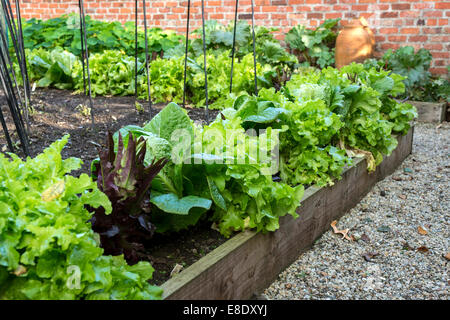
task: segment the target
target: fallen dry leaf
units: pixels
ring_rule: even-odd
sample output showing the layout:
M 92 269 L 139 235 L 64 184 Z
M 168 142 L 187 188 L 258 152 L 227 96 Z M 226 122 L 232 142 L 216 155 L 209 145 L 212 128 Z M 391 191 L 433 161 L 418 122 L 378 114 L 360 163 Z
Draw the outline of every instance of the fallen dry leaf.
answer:
M 428 233 L 428 231 L 421 226 L 419 226 L 418 229 L 418 233 L 422 235 L 427 235 Z
M 418 251 L 424 253 L 426 253 L 430 250 L 425 246 L 420 246 L 422 247 L 418 247 L 417 250 Z
M 372 262 L 372 259 L 378 255 L 380 255 L 376 252 L 367 252 L 362 255 L 364 259 L 368 262 Z
M 445 255 L 443 255 L 446 260 L 450 261 L 450 252 L 449 252 Z
M 216 223 L 217 222 L 213 222 L 212 226 L 211 224 L 211 229 L 215 230 L 216 231 L 220 232 L 220 229 Z
M 183 270 L 183 266 L 179 264 L 176 264 L 170 274 L 170 277 L 172 277 L 179 273 Z
M 403 179 L 401 177 L 397 176 L 393 176 L 392 179 L 396 181 L 402 181 Z
M 344 240 L 344 238 L 350 241 L 354 241 L 353 240 L 348 234 L 348 233 L 350 229 L 339 230 L 336 226 L 337 222 L 335 219 L 331 224 L 330 224 L 333 229 L 334 233 L 337 234 L 342 234 Z
M 370 242 L 370 238 L 365 234 L 364 233 L 361 237 L 361 241 L 362 240 L 365 242 L 369 243 Z
M 23 265 L 19 265 L 15 271 L 13 273 L 14 275 L 19 276 L 26 273 L 27 271 L 27 270 Z

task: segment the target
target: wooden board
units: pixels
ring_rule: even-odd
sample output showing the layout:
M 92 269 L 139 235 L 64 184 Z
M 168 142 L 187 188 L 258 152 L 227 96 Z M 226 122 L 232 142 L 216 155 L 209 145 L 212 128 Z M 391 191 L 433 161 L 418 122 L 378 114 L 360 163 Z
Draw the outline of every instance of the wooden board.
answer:
M 355 160 L 353 166 L 345 170 L 340 181 L 336 182 L 333 187 L 319 188 L 311 187 L 306 190 L 300 206 L 297 210 L 300 217 L 294 220 L 290 215 L 280 218 L 280 228 L 276 232 L 264 234 L 247 231 L 238 234 L 192 265 L 162 285 L 165 299 L 231 299 L 248 299 L 271 284 L 282 271 L 296 260 L 300 254 L 306 251 L 322 233 L 329 229 L 332 221 L 340 217 L 357 204 L 372 187 L 377 182 L 393 172 L 412 151 L 413 127 L 407 135 L 399 138 L 399 144 L 395 151 L 380 164 L 375 172 L 368 174 L 366 167 L 366 161 L 362 159 Z
M 417 108 L 418 116 L 418 120 L 424 122 L 436 122 L 440 123 L 445 121 L 446 117 L 447 107 L 447 103 L 420 102 L 418 101 L 407 101 L 407 103 L 411 104 Z

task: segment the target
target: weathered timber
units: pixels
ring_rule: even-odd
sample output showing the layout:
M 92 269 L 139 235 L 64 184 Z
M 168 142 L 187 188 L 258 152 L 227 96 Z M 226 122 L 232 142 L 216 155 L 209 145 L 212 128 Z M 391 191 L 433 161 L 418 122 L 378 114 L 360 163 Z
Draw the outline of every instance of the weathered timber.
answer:
M 447 107 L 447 103 L 424 102 L 416 101 L 407 101 L 407 103 L 411 104 L 416 107 L 418 114 L 418 121 L 425 122 L 436 122 L 440 123 L 445 121 L 446 117 Z
M 358 203 L 377 182 L 392 174 L 395 170 L 412 151 L 413 127 L 406 135 L 398 138 L 399 142 L 398 147 L 378 166 L 376 171 L 372 173 L 367 172 L 366 161 L 362 159 L 356 159 L 352 167 L 345 170 L 342 175 L 342 179 L 338 181 L 331 187 L 319 188 L 311 187 L 306 190 L 300 206 L 297 210 L 300 218 L 294 219 L 290 216 L 280 218 L 280 228 L 276 232 L 263 234 L 250 231 L 241 232 L 189 267 L 162 285 L 165 299 L 249 299 L 254 293 L 259 292 L 271 284 L 282 271 L 296 260 L 298 256 L 312 246 L 315 240 L 329 228 L 332 221 L 339 218 Z

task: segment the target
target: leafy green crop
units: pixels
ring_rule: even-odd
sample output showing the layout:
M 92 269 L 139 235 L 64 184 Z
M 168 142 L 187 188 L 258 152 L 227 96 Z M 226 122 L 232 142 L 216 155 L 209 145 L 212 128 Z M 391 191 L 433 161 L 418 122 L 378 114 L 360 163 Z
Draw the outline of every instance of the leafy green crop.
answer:
M 431 75 L 429 71 L 432 59 L 431 53 L 425 49 L 419 49 L 415 54 L 414 48 L 410 46 L 402 47 L 395 51 L 389 50 L 385 53 L 384 58 L 388 63 L 389 68 L 395 73 L 399 74 L 405 77 L 404 83 L 408 91 L 413 89 L 413 87 L 418 86 L 422 83 L 426 83 Z
M 214 50 L 214 52 L 221 53 L 232 49 L 233 41 L 233 32 L 234 24 L 232 21 L 227 27 L 215 20 L 208 20 L 205 25 L 206 45 L 207 50 Z M 237 22 L 236 33 L 236 57 L 240 59 L 246 55 L 253 52 L 253 42 L 251 26 L 249 25 L 247 21 L 241 20 Z M 271 32 L 277 30 L 273 28 L 269 29 L 263 26 L 256 26 L 255 31 L 256 45 L 258 57 L 262 59 L 258 61 L 263 64 L 268 63 L 260 55 L 259 49 L 267 42 L 274 43 L 279 43 L 279 41 L 275 39 Z M 198 36 L 190 42 L 190 50 L 193 55 L 197 57 L 203 54 L 202 29 L 196 29 L 193 33 Z
M 135 61 L 133 57 L 125 55 L 124 52 L 116 50 L 106 50 L 105 52 L 92 54 L 89 59 L 91 78 L 91 88 L 93 96 L 100 95 L 117 95 L 121 96 L 128 95 L 133 95 L 135 91 L 134 76 Z M 81 63 L 78 63 L 73 70 L 73 76 L 76 80 L 75 89 L 82 90 L 84 85 L 83 82 L 83 71 Z M 138 59 L 138 66 L 139 70 L 143 69 L 143 65 Z
M 56 87 L 62 89 L 75 89 L 80 92 L 84 88 L 83 77 L 83 71 L 81 61 L 71 53 L 60 48 L 56 48 L 46 52 L 43 48 L 27 51 L 29 59 L 30 81 L 36 81 L 38 87 Z M 135 91 L 135 57 L 127 56 L 123 51 L 113 50 L 106 50 L 101 53 L 95 53 L 90 56 L 91 90 L 94 97 L 98 95 L 113 95 L 118 96 L 133 95 Z M 151 62 L 150 67 L 151 94 L 153 102 L 181 102 L 183 97 L 184 61 L 184 56 L 167 59 L 158 58 Z M 229 52 L 225 51 L 217 57 L 210 52 L 207 57 L 209 97 L 213 108 L 222 108 L 222 101 L 227 97 L 229 90 L 231 63 Z M 198 106 L 203 106 L 205 102 L 203 60 L 203 55 L 194 60 L 189 58 L 187 80 L 188 90 L 187 97 L 189 101 Z M 234 64 L 233 87 L 233 93 L 245 92 L 254 93 L 253 58 L 250 54 Z M 138 98 L 148 98 L 147 87 L 147 79 L 144 61 L 138 60 Z M 262 66 L 258 63 L 257 68 L 259 87 L 270 86 L 273 72 L 269 65 Z M 16 61 L 14 66 L 18 73 L 19 67 Z
M 269 29 L 263 26 L 255 26 L 255 36 L 256 42 L 255 47 L 257 61 L 262 65 L 270 65 L 274 70 L 273 78 L 279 88 L 289 79 L 290 75 L 298 64 L 297 58 L 293 55 L 287 52 L 277 39 L 274 38 L 272 31 L 278 30 L 274 28 Z M 233 43 L 233 33 L 234 23 L 225 26 L 215 20 L 206 21 L 205 29 L 206 35 L 206 47 L 210 53 L 220 56 L 224 52 L 231 51 Z M 242 20 L 237 22 L 236 33 L 236 46 L 235 57 L 240 60 L 249 55 L 253 55 L 253 40 L 251 27 L 247 21 Z M 193 32 L 200 37 L 190 41 L 190 53 L 195 57 L 200 57 L 203 53 L 202 30 L 198 29 Z
M 215 57 L 214 52 L 208 52 L 207 57 L 208 91 L 208 95 L 210 102 L 214 102 L 210 108 L 223 109 L 223 100 L 228 96 L 229 90 L 231 70 L 231 60 L 229 57 L 230 51 L 225 51 Z M 248 54 L 239 61 L 235 61 L 233 75 L 233 93 L 246 92 L 250 94 L 255 92 L 254 83 L 254 74 L 253 55 Z M 189 64 L 191 76 L 188 83 L 191 95 L 190 100 L 197 106 L 203 106 L 205 102 L 205 82 L 203 60 L 203 54 L 194 61 L 191 59 Z M 258 86 L 271 86 L 271 69 L 269 65 L 262 66 L 257 63 Z
M 281 151 L 282 157 L 281 178 L 291 184 L 301 184 L 308 185 L 313 183 L 321 185 L 333 184 L 333 178 L 338 178 L 342 171 L 343 167 L 351 162 L 345 155 L 344 151 L 337 148 L 332 145 L 332 140 L 344 125 L 339 115 L 332 113 L 323 100 L 319 99 L 313 99 L 293 104 L 289 104 L 291 113 L 290 117 L 286 121 L 290 129 L 281 136 Z
M 448 79 L 433 77 L 429 71 L 431 65 L 432 57 L 431 53 L 427 50 L 422 48 L 415 52 L 414 48 L 410 46 L 405 46 L 394 51 L 390 49 L 383 56 L 380 60 L 370 59 L 365 62 L 365 69 L 375 68 L 379 71 L 384 69 L 395 73 L 404 77 L 403 81 L 407 90 L 397 97 L 403 99 L 407 98 L 411 100 L 422 101 L 445 101 L 450 102 L 450 82 Z
M 31 49 L 40 48 L 51 49 L 57 47 L 61 47 L 77 56 L 81 56 L 81 39 L 79 19 L 78 14 L 74 14 L 64 15 L 60 17 L 47 20 L 41 20 L 33 18 L 23 23 L 24 45 L 26 49 Z M 99 53 L 104 51 L 113 49 L 122 50 L 128 55 L 133 56 L 135 51 L 135 28 L 133 22 L 128 22 L 123 25 L 119 21 L 109 22 L 94 20 L 86 15 L 86 28 L 88 46 L 91 53 Z M 168 50 L 177 46 L 183 37 L 178 35 L 172 31 L 164 31 L 159 28 L 150 28 L 148 32 L 149 50 L 150 54 L 155 53 L 161 54 Z M 138 34 L 138 53 L 141 59 L 145 58 L 145 43 L 143 30 L 139 27 Z
M 210 198 L 205 198 L 199 188 L 196 193 L 186 193 L 183 173 L 186 165 L 179 161 L 169 161 L 153 180 L 151 189 L 152 191 L 150 200 L 155 207 L 150 219 L 156 226 L 156 232 L 178 231 L 196 223 L 212 205 Z M 167 158 L 174 160 L 172 154 L 176 154 L 181 160 L 184 155 L 184 149 L 175 150 L 179 143 L 183 143 L 183 139 L 187 139 L 185 143 L 190 144 L 193 139 L 193 130 L 192 123 L 185 111 L 172 102 L 142 128 L 135 126 L 129 126 L 122 128 L 119 132 L 126 138 L 130 133 L 137 137 L 143 137 L 146 142 L 145 164 L 149 165 L 153 159 Z
M 184 54 L 183 56 L 166 59 L 157 58 L 156 60 L 152 61 L 150 68 L 151 88 L 151 92 L 152 100 L 156 102 L 172 102 L 181 103 L 183 99 L 184 79 Z M 147 76 L 142 76 L 138 78 L 139 97 L 143 97 L 148 98 L 147 87 Z
M 292 28 L 287 34 L 285 39 L 290 48 L 297 55 L 299 62 L 305 62 L 311 66 L 318 66 L 322 68 L 334 65 L 335 60 L 334 57 L 334 48 L 337 35 L 335 28 L 339 22 L 339 19 L 329 19 L 315 29 L 309 29 L 302 25 L 298 25 Z
M 71 53 L 59 47 L 57 47 L 49 51 L 41 48 L 32 50 L 26 49 L 25 53 L 27 57 L 27 64 L 30 81 L 36 81 L 37 87 L 47 87 L 52 86 L 61 89 L 72 89 L 74 85 L 74 76 L 73 72 L 78 66 L 81 70 L 81 63 L 79 59 Z M 13 67 L 14 65 L 15 74 L 19 77 L 18 81 L 21 81 L 21 75 L 18 63 L 14 60 Z
M 103 207 L 107 213 L 111 212 L 111 205 L 106 195 L 99 191 L 89 176 L 82 174 L 78 179 L 67 174 L 81 167 L 81 160 L 74 158 L 62 160 L 61 151 L 68 140 L 68 135 L 56 142 L 35 158 L 24 161 L 10 153 L 11 160 L 0 153 L 0 299 L 160 299 L 162 291 L 146 282 L 152 277 L 153 269 L 147 262 L 141 262 L 133 266 L 128 266 L 122 256 L 104 256 L 99 244 L 98 235 L 93 232 L 88 221 L 92 216 L 85 206 L 96 208 Z
M 234 231 L 244 230 L 249 228 L 264 232 L 277 230 L 279 226 L 279 218 L 288 214 L 297 217 L 296 210 L 303 195 L 304 186 L 291 187 L 285 183 L 273 181 L 272 176 L 277 172 L 270 163 L 265 161 L 264 157 L 270 154 L 279 143 L 277 135 L 271 136 L 277 129 L 268 128 L 266 132 L 261 134 L 257 137 L 246 134 L 240 117 L 224 119 L 219 114 L 217 119 L 208 126 L 197 129 L 202 139 L 202 150 L 214 150 L 214 155 L 220 159 L 228 159 L 224 164 L 219 163 L 205 164 L 204 170 L 208 178 L 208 183 L 216 185 L 219 196 L 214 202 L 216 204 L 214 214 L 212 218 L 217 224 L 220 231 L 223 235 L 228 236 Z M 230 156 L 229 149 L 230 145 L 234 151 Z M 234 134 L 234 138 L 230 138 L 230 131 Z M 231 144 L 222 144 L 226 141 L 231 142 Z M 270 148 L 266 144 L 270 142 Z
M 200 219 L 205 218 L 209 209 L 213 211 L 209 217 L 218 224 L 218 228 L 227 237 L 234 231 L 255 228 L 259 231 L 272 231 L 278 229 L 278 217 L 288 214 L 296 216 L 295 210 L 303 194 L 303 186 L 293 188 L 285 184 L 273 182 L 272 173 L 268 174 L 264 171 L 270 171 L 270 164 L 258 162 L 259 158 L 251 158 L 250 149 L 241 154 L 235 153 L 227 154 L 227 135 L 231 132 L 237 133 L 240 139 L 248 139 L 254 150 L 266 150 L 255 137 L 245 135 L 245 130 L 239 117 L 223 121 L 221 115 L 208 126 L 194 126 L 189 118 L 181 108 L 172 103 L 165 108 L 143 128 L 132 126 L 124 127 L 120 131 L 125 137 L 128 133 L 147 139 L 147 159 L 170 157 L 173 161 L 168 163 L 153 181 L 151 201 L 156 207 L 152 214 L 152 221 L 157 225 L 156 232 L 178 231 L 196 223 Z M 239 140 L 233 140 L 232 146 L 239 149 Z M 271 135 L 269 131 L 263 141 L 271 140 Z M 241 165 L 238 159 L 244 160 Z
M 350 160 L 345 155 L 345 151 L 333 146 L 332 141 L 343 126 L 340 116 L 334 113 L 326 106 L 324 88 L 316 84 L 301 84 L 298 89 L 292 88 L 295 82 L 290 80 L 287 84 L 297 98 L 291 95 L 294 101 L 290 101 L 285 95 L 272 89 L 262 89 L 257 98 L 243 95 L 234 100 L 233 108 L 237 110 L 233 113 L 227 109 L 222 112 L 226 117 L 240 117 L 243 121 L 243 126 L 247 128 L 280 128 L 280 175 L 282 180 L 291 185 L 305 185 L 316 184 L 321 186 L 333 183 L 333 178 L 339 178 L 343 168 L 346 164 L 350 164 Z

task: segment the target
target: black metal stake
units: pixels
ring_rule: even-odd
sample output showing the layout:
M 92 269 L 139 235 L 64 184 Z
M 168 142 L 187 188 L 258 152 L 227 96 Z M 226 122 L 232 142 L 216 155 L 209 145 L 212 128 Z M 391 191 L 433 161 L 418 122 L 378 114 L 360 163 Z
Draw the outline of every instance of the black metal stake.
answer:
M 257 73 L 256 54 L 255 30 L 254 11 L 254 0 L 251 0 L 252 21 L 252 34 L 253 46 L 254 66 L 254 77 L 255 89 L 255 93 L 256 97 L 258 94 L 257 77 Z
M 235 11 L 234 27 L 233 34 L 232 56 L 231 66 L 230 83 L 230 93 L 232 93 L 233 76 L 234 64 L 235 49 L 236 33 L 237 26 L 238 8 L 238 4 L 239 2 L 240 1 L 236 0 Z
M 143 4 L 144 22 L 145 42 L 146 67 L 147 77 L 147 85 L 148 93 L 149 107 L 150 119 L 152 116 L 152 105 L 151 92 L 150 75 L 149 68 L 148 47 L 147 26 L 146 9 L 146 5 L 145 0 L 143 0 Z
M 8 48 L 8 41 L 4 32 L 2 32 L 1 35 L 4 50 L 2 58 L 4 65 L 4 72 L 11 74 L 14 81 L 14 84 L 9 75 L 4 77 L 7 84 L 13 93 L 14 97 L 10 105 L 10 111 L 19 118 L 19 123 L 23 128 L 23 122 L 21 109 L 23 108 L 23 101 L 13 66 L 13 64 Z M 3 8 L 6 8 L 6 12 L 4 14 L 6 19 L 6 23 L 10 32 L 12 41 L 16 56 L 20 69 L 23 78 L 25 77 L 24 73 L 24 69 L 22 56 L 16 35 L 15 24 L 13 20 L 12 12 L 9 1 L 6 3 L 2 0 Z M 17 98 L 14 92 L 14 86 L 17 91 Z M 19 134 L 20 129 L 17 126 L 16 128 Z
M 18 107 L 17 98 L 16 100 L 13 87 L 7 68 L 7 64 L 4 58 L 3 54 L 0 55 L 1 61 L 1 80 L 6 99 L 15 125 L 17 130 L 18 135 L 25 155 L 29 156 L 28 142 L 28 138 L 25 130 L 23 125 L 23 121 L 20 114 Z
M 83 73 L 83 82 L 84 94 L 87 95 L 85 67 L 85 63 L 84 50 L 85 52 L 84 43 L 84 32 L 82 18 L 81 10 L 80 9 L 79 18 L 80 25 L 81 53 L 81 58 Z M 81 0 L 79 0 L 79 6 L 81 9 Z
M 138 96 L 138 81 L 137 83 L 138 75 L 137 77 L 138 69 L 138 0 L 135 0 L 135 75 L 134 73 L 135 79 L 135 97 L 137 100 Z
M 9 0 L 2 0 L 2 6 L 4 9 L 4 14 L 8 30 L 9 30 L 14 49 L 17 57 L 17 61 L 19 65 L 22 76 L 23 74 L 24 67 L 23 64 L 24 60 L 22 58 L 19 44 L 18 43 L 16 31 L 16 27 L 12 11 Z M 18 90 L 18 95 L 19 105 L 22 106 L 23 104 L 22 99 L 14 69 L 12 60 L 7 49 L 6 50 L 6 57 L 10 67 L 10 71 L 12 75 L 15 85 Z M 3 42 L 6 44 L 4 48 L 8 48 L 8 41 L 4 35 L 2 34 Z
M 87 70 L 88 82 L 89 99 L 91 114 L 91 118 L 92 126 L 96 125 L 95 124 L 94 114 L 94 110 L 92 98 L 91 83 L 89 64 L 89 53 L 87 40 L 86 31 L 85 13 L 84 10 L 84 1 L 80 0 L 80 10 L 82 17 L 82 24 L 81 26 L 83 30 L 83 36 L 85 44 L 86 69 Z
M 203 45 L 204 61 L 204 65 L 205 85 L 205 112 L 206 122 L 209 123 L 209 117 L 208 96 L 208 90 L 207 67 L 206 46 L 206 42 L 205 21 L 204 0 L 202 0 L 201 4 L 202 12 L 202 21 L 203 41 Z
M 22 73 L 22 77 L 24 89 L 24 96 L 25 106 L 24 111 L 25 121 L 27 129 L 27 133 L 30 134 L 29 111 L 29 104 L 31 104 L 31 90 L 28 73 L 26 61 L 24 43 L 22 25 L 21 21 L 20 6 L 19 0 L 15 0 L 16 10 L 17 22 L 18 30 L 18 34 L 19 46 L 21 51 L 23 68 Z M 19 88 L 16 89 L 19 90 Z
M 20 8 L 16 5 L 16 14 L 18 18 L 18 23 L 16 24 L 11 5 L 9 0 L 1 0 L 1 2 L 6 25 L 0 25 L 0 36 L 1 40 L 0 47 L 0 80 L 3 91 L 23 150 L 26 156 L 30 156 L 27 131 L 25 128 L 22 113 L 26 118 L 28 127 L 28 109 L 27 104 L 29 92 L 30 92 L 26 66 L 26 60 L 24 50 L 23 38 L 20 20 Z M 20 88 L 18 84 L 9 50 L 8 38 L 6 39 L 6 31 L 9 30 L 15 54 L 19 65 L 24 87 L 26 110 L 22 110 L 24 106 L 22 102 Z M 0 110 L 0 120 L 6 139 L 8 147 L 14 153 L 14 147 L 2 110 Z
M 187 69 L 188 49 L 189 34 L 190 16 L 190 10 L 191 2 L 192 1 L 188 0 L 187 18 L 186 31 L 186 35 L 185 54 L 184 73 L 183 102 L 183 107 L 185 107 L 186 100 L 186 96 L 187 74 Z
M 14 149 L 10 136 L 5 120 L 1 108 L 0 109 L 0 120 L 4 133 L 7 143 L 8 147 L 10 151 L 10 152 L 14 152 Z

